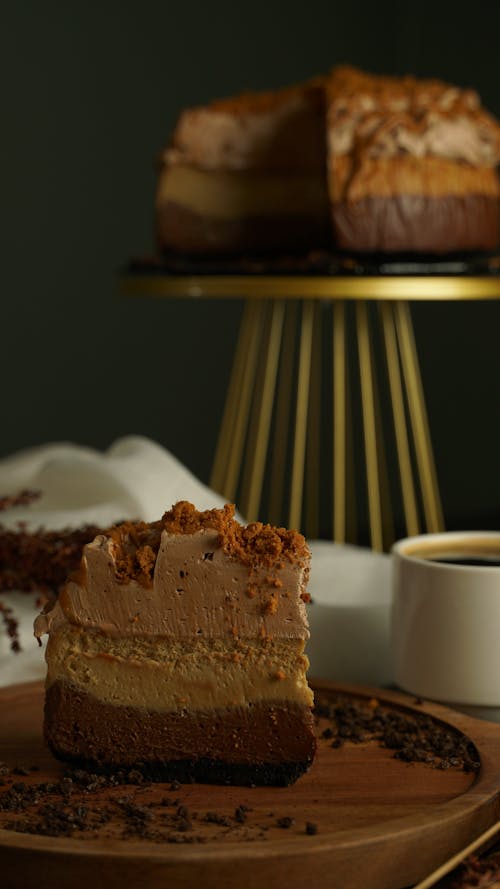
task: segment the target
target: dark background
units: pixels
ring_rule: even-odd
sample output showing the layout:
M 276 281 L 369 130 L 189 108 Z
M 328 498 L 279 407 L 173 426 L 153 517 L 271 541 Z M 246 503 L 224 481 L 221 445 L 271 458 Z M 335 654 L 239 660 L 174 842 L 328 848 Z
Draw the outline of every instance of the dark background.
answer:
M 297 81 L 345 61 L 379 72 L 435 76 L 478 88 L 487 107 L 500 115 L 499 41 L 500 6 L 389 3 L 281 2 L 140 2 L 44 2 L 25 0 L 1 5 L 2 104 L 1 153 L 2 322 L 0 359 L 2 387 L 0 457 L 23 447 L 54 440 L 66 440 L 103 447 L 130 431 L 145 434 L 164 444 L 204 480 L 208 480 L 241 303 L 125 299 L 117 294 L 117 273 L 130 257 L 151 252 L 155 161 L 183 107 L 249 88 L 270 88 Z M 414 319 L 448 527 L 496 527 L 500 497 L 499 449 L 500 303 L 427 304 L 414 307 Z

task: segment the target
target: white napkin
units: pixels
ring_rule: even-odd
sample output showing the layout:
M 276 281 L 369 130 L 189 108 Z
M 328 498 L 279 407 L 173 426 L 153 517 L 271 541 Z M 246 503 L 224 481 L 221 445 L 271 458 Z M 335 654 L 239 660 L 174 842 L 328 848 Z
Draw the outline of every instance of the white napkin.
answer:
M 14 526 L 20 521 L 26 521 L 29 529 L 35 529 L 41 526 L 55 530 L 91 523 L 105 526 L 123 518 L 155 521 L 177 500 L 190 500 L 200 509 L 219 507 L 224 503 L 224 499 L 197 480 L 175 457 L 158 444 L 142 436 L 129 436 L 116 441 L 105 453 L 86 447 L 64 443 L 52 444 L 22 451 L 0 461 L 0 495 L 13 494 L 28 488 L 42 491 L 44 495 L 29 506 L 12 509 L 0 514 L 0 523 L 6 526 Z
M 128 436 L 117 441 L 104 453 L 74 444 L 58 443 L 22 451 L 0 461 L 0 496 L 17 493 L 23 489 L 41 490 L 44 495 L 29 506 L 7 510 L 0 514 L 0 524 L 13 528 L 21 520 L 32 530 L 42 527 L 55 530 L 92 523 L 104 526 L 121 519 L 131 518 L 154 521 L 177 500 L 190 500 L 200 509 L 219 507 L 226 501 L 204 485 L 171 454 L 155 442 L 140 436 Z M 376 685 L 387 684 L 391 681 L 389 657 L 389 621 L 390 599 L 389 558 L 367 550 L 313 540 L 310 590 L 314 603 L 309 609 L 311 636 L 308 652 L 311 662 L 311 676 Z M 0 631 L 0 686 L 42 678 L 45 674 L 43 651 L 33 638 L 32 624 L 36 613 L 35 596 L 19 593 L 0 593 L 0 601 L 13 608 L 20 623 L 22 654 L 12 654 L 6 634 Z

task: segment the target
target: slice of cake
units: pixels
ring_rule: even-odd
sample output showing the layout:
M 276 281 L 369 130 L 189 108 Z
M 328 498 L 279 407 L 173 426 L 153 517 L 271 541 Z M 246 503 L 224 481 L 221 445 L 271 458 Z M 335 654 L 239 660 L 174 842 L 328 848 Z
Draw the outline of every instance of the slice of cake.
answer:
M 251 93 L 184 111 L 179 118 L 171 143 L 164 153 L 156 195 L 156 227 L 159 248 L 194 254 L 303 249 L 314 243 L 318 245 L 326 243 L 329 229 L 329 208 L 326 175 L 326 145 L 324 125 L 324 98 L 321 80 L 275 92 Z
M 180 502 L 155 523 L 125 523 L 101 535 L 85 547 L 80 570 L 64 587 L 54 608 L 36 618 L 35 635 L 48 632 L 45 719 L 45 737 L 55 756 L 94 768 L 140 767 L 157 778 L 247 784 L 287 784 L 298 778 L 312 763 L 315 749 L 311 708 L 314 701 L 305 676 L 308 663 L 304 650 L 308 629 L 305 605 L 310 553 L 301 534 L 256 523 L 244 527 L 235 520 L 233 506 L 199 513 L 190 503 Z
M 335 69 L 326 83 L 328 142 L 328 168 L 334 243 L 343 250 L 360 251 L 440 253 L 495 249 L 499 239 L 499 206 L 500 188 L 496 168 L 500 158 L 500 129 L 498 123 L 481 107 L 478 94 L 435 80 L 418 80 L 412 77 L 397 78 L 373 76 L 349 67 Z
M 182 112 L 169 147 L 164 153 L 156 197 L 156 224 L 160 249 L 182 253 L 213 255 L 267 251 L 282 252 L 314 250 L 325 246 L 351 252 L 392 252 L 435 253 L 486 251 L 499 246 L 500 186 L 496 168 L 500 162 L 500 125 L 481 105 L 477 93 L 436 80 L 373 76 L 343 65 L 325 76 L 294 87 L 273 92 L 246 94 Z

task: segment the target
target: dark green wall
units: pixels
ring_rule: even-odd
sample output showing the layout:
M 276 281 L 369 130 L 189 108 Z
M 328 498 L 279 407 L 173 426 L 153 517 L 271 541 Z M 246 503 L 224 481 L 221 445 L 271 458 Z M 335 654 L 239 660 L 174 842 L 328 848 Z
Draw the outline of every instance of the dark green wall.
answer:
M 4 70 L 1 139 L 1 239 L 2 317 L 0 360 L 2 385 L 0 455 L 48 440 L 65 439 L 103 447 L 122 434 L 139 431 L 165 444 L 204 479 L 208 478 L 232 347 L 241 310 L 240 304 L 123 300 L 116 293 L 116 273 L 129 257 L 151 251 L 154 162 L 183 106 L 244 89 L 279 86 L 325 70 L 344 60 L 378 71 L 438 76 L 478 87 L 490 108 L 500 114 L 498 47 L 500 6 L 460 7 L 442 4 L 298 2 L 181 2 L 45 2 L 25 0 L 2 5 L 0 29 Z M 496 460 L 499 449 L 500 303 L 475 305 L 433 305 L 417 307 L 415 318 L 446 511 L 450 525 L 497 525 L 500 483 Z

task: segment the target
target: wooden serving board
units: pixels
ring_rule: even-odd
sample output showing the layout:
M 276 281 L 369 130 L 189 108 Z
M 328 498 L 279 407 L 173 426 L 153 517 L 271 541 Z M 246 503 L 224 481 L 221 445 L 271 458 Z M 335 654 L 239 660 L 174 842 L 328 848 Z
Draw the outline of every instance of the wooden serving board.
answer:
M 479 773 L 467 773 L 455 766 L 444 770 L 421 763 L 409 763 L 394 758 L 394 752 L 381 746 L 376 740 L 333 748 L 331 739 L 320 737 L 317 757 L 310 772 L 289 788 L 245 788 L 202 785 L 127 785 L 88 794 L 94 808 L 100 799 L 109 819 L 103 826 L 69 837 L 42 836 L 5 828 L 15 816 L 0 809 L 0 886 L 4 889 L 23 889 L 34 884 L 39 889 L 126 889 L 168 887 L 216 889 L 261 889 L 269 880 L 278 889 L 334 889 L 400 889 L 412 885 L 485 830 L 499 817 L 500 761 L 500 727 L 394 692 L 320 682 L 313 684 L 323 699 L 332 700 L 341 694 L 358 703 L 376 698 L 383 706 L 403 713 L 431 715 L 452 732 L 461 732 L 475 744 L 481 763 Z M 0 689 L 0 759 L 11 768 L 23 764 L 20 777 L 1 777 L 0 795 L 8 791 L 14 780 L 25 784 L 60 781 L 65 768 L 45 749 L 42 737 L 43 687 L 37 683 Z M 112 813 L 123 805 L 123 797 L 152 813 L 143 839 L 126 834 Z M 178 819 L 179 808 L 194 818 L 192 828 L 172 841 L 162 826 Z M 323 733 L 326 723 L 318 724 L 318 735 Z M 17 817 L 29 821 L 29 811 Z M 158 827 L 160 839 L 151 839 Z

